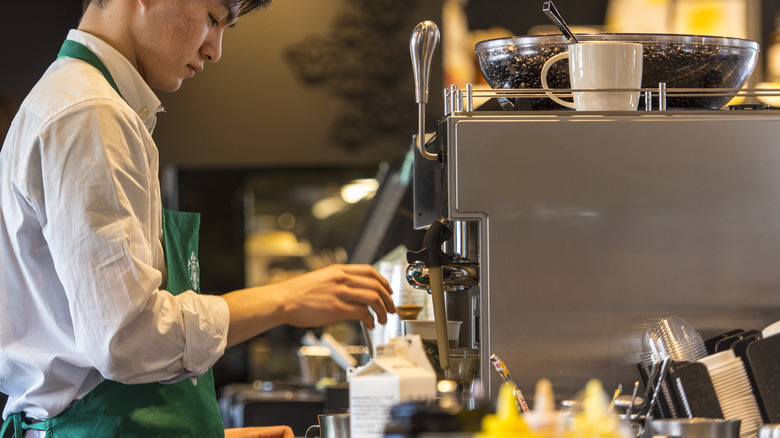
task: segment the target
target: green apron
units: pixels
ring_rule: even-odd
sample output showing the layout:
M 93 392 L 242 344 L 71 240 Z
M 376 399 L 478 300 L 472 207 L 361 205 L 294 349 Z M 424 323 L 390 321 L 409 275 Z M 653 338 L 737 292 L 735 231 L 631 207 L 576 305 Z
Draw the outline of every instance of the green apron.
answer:
M 21 438 L 25 429 L 45 430 L 47 438 L 84 437 L 224 437 L 224 430 L 217 402 L 211 370 L 197 380 L 197 386 L 188 378 L 173 384 L 150 383 L 130 385 L 106 380 L 54 418 L 38 423 L 28 424 L 21 412 L 10 415 L 3 424 L 0 437 L 4 436 L 7 427 L 12 424 L 17 438 Z M 163 209 L 163 233 L 168 279 L 167 291 L 175 295 L 190 289 L 199 293 L 197 253 L 200 218 L 199 214 L 172 211 Z M 85 47 L 67 39 L 59 55 L 82 59 L 96 66 L 109 79 L 110 75 L 98 58 Z M 84 56 L 84 49 L 92 56 Z M 113 79 L 108 80 L 116 89 Z

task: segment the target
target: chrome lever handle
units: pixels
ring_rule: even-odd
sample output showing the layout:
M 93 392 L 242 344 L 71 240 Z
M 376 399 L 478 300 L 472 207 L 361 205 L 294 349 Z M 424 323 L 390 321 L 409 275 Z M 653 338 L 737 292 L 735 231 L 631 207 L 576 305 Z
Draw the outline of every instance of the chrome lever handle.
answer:
M 410 48 L 415 84 L 415 97 L 418 104 L 418 122 L 417 149 L 424 158 L 431 160 L 437 160 L 439 155 L 429 153 L 425 148 L 425 106 L 429 99 L 429 82 L 432 60 L 441 38 L 438 26 L 433 21 L 423 21 L 414 28 L 410 38 Z

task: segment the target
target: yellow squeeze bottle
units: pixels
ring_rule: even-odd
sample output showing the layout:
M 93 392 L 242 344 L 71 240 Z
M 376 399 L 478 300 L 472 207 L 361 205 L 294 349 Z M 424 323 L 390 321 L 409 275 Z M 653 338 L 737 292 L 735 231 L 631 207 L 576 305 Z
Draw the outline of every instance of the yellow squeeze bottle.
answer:
M 565 438 L 626 438 L 626 434 L 622 430 L 618 416 L 609 409 L 609 400 L 603 388 L 602 384 L 599 380 L 593 379 L 587 383 L 581 402 L 581 410 L 574 415 L 571 429 L 565 434 Z
M 555 408 L 555 400 L 552 387 L 552 383 L 547 379 L 540 379 L 537 383 L 535 390 L 534 405 L 533 410 L 523 416 L 531 431 L 543 438 L 559 438 L 562 432 L 561 423 L 561 415 Z
M 528 426 L 518 411 L 515 397 L 513 392 L 514 384 L 505 381 L 500 388 L 497 402 L 496 413 L 485 415 L 482 420 L 482 431 L 474 435 L 474 438 L 540 438 L 539 436 L 531 432 Z

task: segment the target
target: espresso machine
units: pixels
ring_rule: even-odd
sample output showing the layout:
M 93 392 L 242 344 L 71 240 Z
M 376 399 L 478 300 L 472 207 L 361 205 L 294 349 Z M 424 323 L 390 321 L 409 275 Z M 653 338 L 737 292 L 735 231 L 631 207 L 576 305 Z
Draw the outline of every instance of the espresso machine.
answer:
M 410 41 L 421 121 L 415 142 L 414 183 L 415 228 L 437 228 L 420 248 L 409 255 L 408 281 L 420 288 L 441 288 L 443 312 L 435 317 L 463 321 L 459 345 L 481 351 L 477 379 L 485 395 L 495 400 L 503 377 L 491 366 L 491 354 L 502 358 L 520 390 L 530 396 L 539 378 L 551 379 L 558 400 L 573 398 L 592 378 L 600 379 L 607 390 L 632 387 L 640 378 L 638 367 L 643 355 L 642 337 L 648 325 L 662 317 L 675 316 L 687 319 L 705 339 L 735 329 L 761 329 L 780 319 L 780 110 L 663 110 L 663 87 L 651 98 L 659 102 L 653 110 L 628 112 L 510 111 L 474 104 L 481 92 L 495 102 L 500 95 L 470 88 L 445 90 L 444 114 L 433 133 L 425 129 L 424 108 L 428 102 L 427 75 L 438 40 L 438 29 L 430 22 L 419 24 Z M 432 268 L 428 270 L 428 256 L 437 251 Z M 425 280 L 428 271 L 438 279 Z

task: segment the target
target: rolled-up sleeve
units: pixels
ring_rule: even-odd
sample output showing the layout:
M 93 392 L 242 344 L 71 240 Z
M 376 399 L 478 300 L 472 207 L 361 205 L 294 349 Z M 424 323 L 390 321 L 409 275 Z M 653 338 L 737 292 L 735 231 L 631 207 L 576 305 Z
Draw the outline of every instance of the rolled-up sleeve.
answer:
M 79 103 L 60 115 L 60 120 L 46 121 L 29 159 L 41 161 L 28 169 L 47 169 L 39 175 L 25 175 L 26 187 L 35 210 L 69 309 L 63 327 L 71 326 L 78 352 L 89 365 L 97 369 L 105 378 L 126 383 L 140 383 L 175 380 L 204 374 L 225 351 L 230 311 L 221 297 L 186 292 L 175 296 L 163 289 L 165 273 L 161 239 L 161 207 L 159 190 L 157 149 L 143 124 L 129 107 L 108 99 L 95 99 Z

